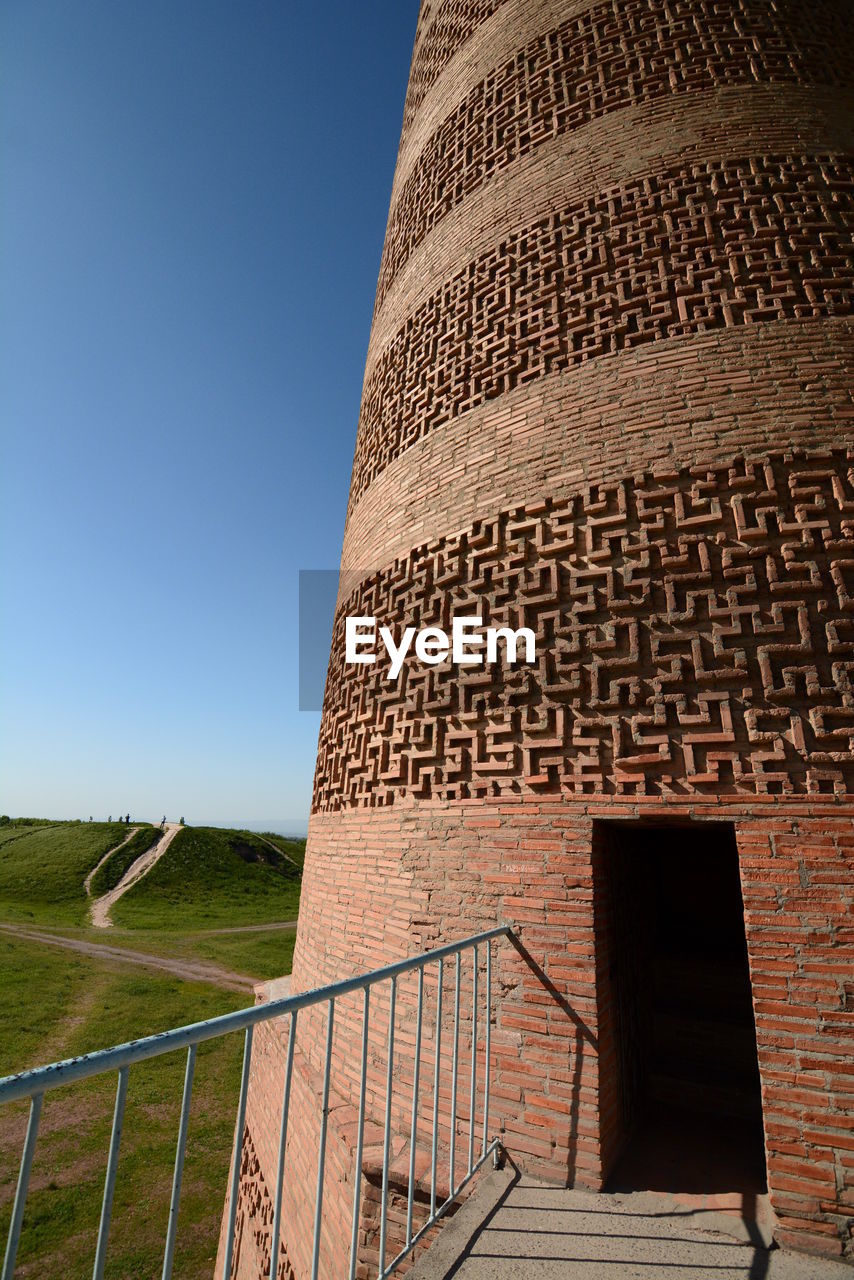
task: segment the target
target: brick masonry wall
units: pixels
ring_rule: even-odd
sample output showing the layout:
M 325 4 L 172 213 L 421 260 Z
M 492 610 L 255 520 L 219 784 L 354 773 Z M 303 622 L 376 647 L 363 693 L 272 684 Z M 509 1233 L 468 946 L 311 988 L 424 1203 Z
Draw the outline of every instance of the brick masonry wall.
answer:
M 845 794 L 854 779 L 854 717 L 852 604 L 854 453 L 837 450 L 688 468 L 595 485 L 566 501 L 542 499 L 480 521 L 463 533 L 429 543 L 362 581 L 341 603 L 333 640 L 313 802 L 316 809 L 390 805 L 404 794 L 460 799 L 526 792 L 657 794 L 724 792 Z M 459 669 L 446 662 L 428 668 L 408 658 L 397 681 L 388 681 L 388 657 L 369 666 L 344 664 L 344 616 L 378 616 L 399 633 L 405 625 L 446 627 L 450 616 L 476 613 L 490 626 L 529 628 L 537 638 L 539 658 L 535 666 L 494 664 Z
M 365 382 L 351 493 L 352 505 L 384 467 L 424 434 L 515 386 L 603 356 L 667 338 L 768 321 L 849 315 L 854 307 L 854 162 L 849 156 L 821 157 L 744 156 L 727 161 L 696 163 L 605 190 L 582 201 L 575 201 L 507 238 L 445 282 L 410 315 Z
M 626 106 L 663 97 L 671 98 L 671 116 L 679 110 L 672 97 L 726 86 L 783 83 L 845 86 L 851 69 L 851 34 L 843 12 L 836 0 L 820 0 L 809 7 L 781 6 L 738 0 L 604 0 L 539 35 L 467 93 L 426 144 L 392 207 L 381 265 L 377 299 L 379 305 L 399 266 L 446 213 L 520 156 L 535 150 L 540 143 Z M 496 8 L 493 3 L 480 5 L 481 10 Z
M 435 801 L 312 817 L 311 843 L 323 853 L 308 870 L 295 970 L 312 975 L 312 985 L 363 971 L 384 961 L 506 921 L 518 940 L 494 947 L 492 1125 L 520 1164 L 551 1180 L 598 1188 L 608 1169 L 613 1121 L 613 1045 L 607 980 L 596 956 L 604 948 L 603 926 L 594 913 L 593 822 L 598 819 L 707 820 L 735 822 L 752 982 L 771 1196 L 782 1241 L 838 1254 L 846 1243 L 854 1199 L 854 1140 L 852 1136 L 851 999 L 850 861 L 854 835 L 852 802 L 715 796 L 663 803 L 655 797 L 577 802 L 556 797 L 460 803 Z M 326 1263 L 332 1276 L 350 1238 L 354 1136 L 362 1007 L 339 1014 L 335 1039 L 336 1091 L 331 1113 L 324 1224 L 331 1226 Z M 317 1109 L 324 1044 L 322 1017 L 300 1028 L 302 1070 L 295 1073 L 294 1126 L 287 1154 L 286 1201 L 295 1254 L 309 1247 L 317 1158 Z M 267 1031 L 261 1037 L 250 1094 L 249 1128 L 269 1197 L 272 1193 L 286 1042 Z M 399 992 L 395 1078 L 395 1154 L 398 1173 L 406 1175 L 413 1058 L 414 988 Z M 366 1140 L 369 1161 L 377 1164 L 385 1096 L 384 1063 L 388 996 L 373 1010 Z M 435 980 L 428 982 L 422 1064 L 422 1186 L 431 1127 Z M 471 965 L 464 971 L 458 1166 L 467 1141 Z M 241 1209 L 256 1231 L 268 1231 L 273 1209 L 257 1188 L 258 1171 L 253 1164 Z M 451 972 L 445 972 L 441 1113 L 448 1117 Z M 440 1146 L 446 1163 L 450 1132 L 443 1123 Z M 482 971 L 478 1051 L 483 1050 Z
M 503 921 L 515 934 L 493 950 L 491 1125 L 520 1165 L 558 1182 L 600 1187 L 618 1150 L 616 1050 L 593 831 L 597 819 L 732 821 L 736 831 L 757 1036 L 769 1185 L 781 1242 L 836 1255 L 852 1251 L 851 911 L 854 508 L 854 243 L 854 24 L 846 0 L 424 0 L 419 18 L 369 349 L 344 547 L 340 617 L 327 681 L 293 981 L 295 991 L 347 976 Z M 346 1275 L 355 1179 L 359 1177 L 358 1275 L 376 1268 L 379 1158 L 389 997 L 378 992 L 371 1010 L 365 1159 L 354 1168 L 362 1009 L 357 999 L 338 1010 L 321 1240 L 321 1275 Z M 396 685 L 379 668 L 342 666 L 341 617 L 357 610 L 397 625 L 445 625 L 459 611 L 535 630 L 542 654 L 534 668 L 406 669 Z M 235 1276 L 266 1275 L 287 1027 L 258 1031 L 244 1143 Z M 320 1009 L 298 1025 L 280 1278 L 309 1274 L 325 1023 Z M 414 1059 L 414 985 L 401 983 L 395 1029 L 391 1251 L 402 1241 Z M 432 1111 L 436 975 L 427 976 L 416 1172 L 416 1224 L 423 1219 Z M 440 1061 L 440 1176 L 448 1183 L 453 969 L 445 969 Z M 474 1023 L 470 961 L 462 983 L 461 1075 L 467 1082 Z M 465 1160 L 470 1121 L 466 1086 L 456 1106 L 457 1160 Z M 483 954 L 476 1046 L 484 1051 Z

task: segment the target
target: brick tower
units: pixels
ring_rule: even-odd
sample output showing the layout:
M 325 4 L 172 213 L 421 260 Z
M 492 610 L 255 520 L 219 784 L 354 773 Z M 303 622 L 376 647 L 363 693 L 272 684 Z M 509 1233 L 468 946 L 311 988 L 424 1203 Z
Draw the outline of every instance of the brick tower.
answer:
M 781 1241 L 838 1254 L 847 1248 L 854 1160 L 843 1036 L 851 1028 L 850 859 L 854 841 L 854 412 L 853 394 L 854 12 L 846 0 L 422 0 L 366 368 L 342 561 L 346 570 L 326 687 L 293 983 L 304 990 L 503 922 L 518 935 L 497 957 L 494 1104 L 506 1147 L 517 1163 L 544 1177 L 599 1189 L 615 1168 L 646 1107 L 713 1094 L 721 1116 L 753 1114 Z M 343 617 L 369 614 L 391 627 L 447 625 L 454 612 L 536 631 L 538 663 L 462 668 L 406 666 L 396 683 L 382 667 L 344 664 Z M 239 1216 L 241 1275 L 257 1275 L 265 1254 L 284 1045 L 269 1030 L 256 1052 Z M 331 1276 L 349 1238 L 358 1022 L 338 1021 L 322 1262 Z M 290 1178 L 310 1186 L 316 1165 L 318 1030 L 307 1017 L 297 1047 L 300 1117 L 288 1147 Z M 685 1046 L 699 1039 L 725 1055 L 742 1039 L 758 1064 L 756 1098 L 743 1102 L 750 1062 L 719 1065 L 713 1086 Z M 305 1275 L 304 1205 L 286 1191 L 285 1243 L 295 1275 Z M 745 988 L 738 993 L 721 971 L 746 942 Z M 706 915 L 729 895 L 738 917 Z M 383 1104 L 378 1065 L 368 1110 Z

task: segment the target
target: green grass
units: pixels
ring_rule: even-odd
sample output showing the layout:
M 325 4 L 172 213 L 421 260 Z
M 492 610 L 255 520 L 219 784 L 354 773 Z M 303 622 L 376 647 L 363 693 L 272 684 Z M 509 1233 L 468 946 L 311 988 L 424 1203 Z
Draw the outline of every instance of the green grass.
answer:
M 275 845 L 302 868 L 304 867 L 306 844 L 306 838 L 290 838 L 271 832 L 263 832 L 263 836 Z
M 0 823 L 0 920 L 32 924 L 76 937 L 182 959 L 202 960 L 262 980 L 290 973 L 295 931 L 269 928 L 230 933 L 229 927 L 292 920 L 297 916 L 304 842 L 219 829 L 187 828 L 178 834 L 158 864 L 112 910 L 116 928 L 106 932 L 89 927 L 84 876 L 128 834 L 122 823 Z M 248 1000 L 232 992 L 106 961 L 0 934 L 0 1074 L 75 1055 L 236 1008 Z M 115 1074 L 54 1091 L 46 1098 L 15 1277 L 88 1277 L 91 1273 L 115 1089 Z M 159 1275 L 167 1220 L 185 1056 L 180 1052 L 132 1068 L 117 1183 L 107 1274 L 127 1280 Z M 207 1277 L 212 1274 L 230 1157 L 242 1045 L 239 1035 L 199 1047 L 174 1276 Z M 26 1121 L 25 1104 L 0 1107 L 0 1240 L 6 1236 Z M 146 826 L 98 872 L 92 890 L 105 893 L 160 831 Z
M 0 937 L 0 1024 L 4 1029 L 0 1066 L 2 1073 L 111 1044 L 240 1007 L 241 997 L 210 987 L 116 967 L 55 949 Z M 46 1097 L 15 1277 L 63 1276 L 73 1280 L 91 1275 L 116 1079 L 114 1073 L 53 1092 Z M 131 1068 L 106 1273 L 127 1280 L 159 1275 L 167 1217 L 185 1056 L 182 1051 Z M 207 1277 L 212 1274 L 230 1156 L 242 1045 L 238 1035 L 199 1047 L 176 1251 L 175 1277 Z M 0 1112 L 0 1237 L 5 1240 L 26 1121 L 26 1105 L 13 1104 Z
M 190 931 L 207 927 L 265 923 L 294 919 L 299 907 L 300 871 L 255 834 L 212 828 L 186 828 L 180 831 L 156 866 L 120 899 L 111 912 L 114 924 L 135 929 Z
M 214 963 L 227 970 L 259 981 L 282 976 L 291 972 L 296 931 L 274 928 L 237 932 L 213 930 L 178 933 L 174 930 L 133 930 L 115 927 L 108 932 L 91 928 L 74 927 L 50 930 L 60 935 L 171 958 Z
M 0 920 L 51 928 L 96 942 L 123 946 L 160 955 L 211 962 L 259 981 L 290 972 L 295 934 L 281 930 L 219 934 L 211 931 L 242 925 L 261 925 L 297 918 L 300 883 L 305 842 L 271 834 L 212 828 L 186 828 L 179 832 L 158 864 L 112 908 L 115 928 L 107 933 L 89 928 L 84 878 L 106 852 L 120 844 L 128 829 L 120 824 L 16 822 L 0 825 Z M 135 859 L 158 838 L 160 829 L 147 824 L 105 862 L 91 882 L 94 898 L 112 889 Z
M 39 827 L 79 825 L 79 823 L 60 822 L 51 820 L 43 820 L 28 818 L 21 818 L 9 819 L 0 817 L 0 846 L 7 842 L 18 838 L 29 833 L 34 828 Z
M 291 973 L 296 930 L 272 929 L 238 933 L 200 932 L 178 934 L 173 930 L 157 930 L 135 931 L 114 929 L 107 935 L 91 929 L 84 935 L 94 941 L 108 941 L 110 946 L 121 946 L 176 958 L 210 962 L 230 971 L 259 980 L 274 978 Z
M 99 897 L 115 887 L 135 860 L 148 850 L 160 837 L 162 833 L 159 828 L 147 825 L 141 827 L 129 841 L 105 862 L 93 878 L 91 886 L 92 897 Z
M 68 823 L 37 826 L 10 823 L 0 830 L 0 918 L 49 924 L 81 924 L 86 918 L 88 908 L 84 885 L 85 876 L 107 852 L 124 838 L 126 827 L 117 823 Z

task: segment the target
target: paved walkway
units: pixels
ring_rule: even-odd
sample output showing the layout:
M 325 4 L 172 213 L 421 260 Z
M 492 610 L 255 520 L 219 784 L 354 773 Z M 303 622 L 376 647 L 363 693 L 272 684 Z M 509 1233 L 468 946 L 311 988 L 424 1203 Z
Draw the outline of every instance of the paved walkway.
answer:
M 665 1206 L 660 1198 L 644 1193 L 609 1195 L 547 1187 L 509 1170 L 489 1174 L 409 1273 L 409 1280 L 739 1280 L 852 1280 L 854 1271 L 845 1264 L 773 1249 L 734 1238 L 713 1228 L 720 1218 L 689 1207 Z M 741 1234 L 748 1236 L 756 1229 L 752 1226 Z

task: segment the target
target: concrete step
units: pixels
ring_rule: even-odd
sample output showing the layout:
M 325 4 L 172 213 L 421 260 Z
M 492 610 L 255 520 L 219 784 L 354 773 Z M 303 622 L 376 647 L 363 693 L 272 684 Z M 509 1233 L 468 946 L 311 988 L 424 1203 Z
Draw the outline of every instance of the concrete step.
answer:
M 408 1274 L 408 1280 L 552 1280 L 720 1280 L 724 1276 L 729 1280 L 852 1280 L 854 1269 L 842 1263 L 767 1247 L 770 1237 L 766 1226 L 715 1211 L 668 1201 L 667 1197 L 646 1192 L 611 1194 L 578 1191 L 542 1185 L 509 1167 L 483 1175 L 475 1191 Z

